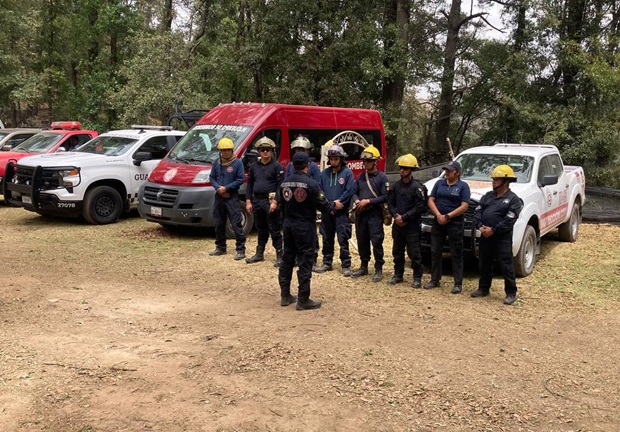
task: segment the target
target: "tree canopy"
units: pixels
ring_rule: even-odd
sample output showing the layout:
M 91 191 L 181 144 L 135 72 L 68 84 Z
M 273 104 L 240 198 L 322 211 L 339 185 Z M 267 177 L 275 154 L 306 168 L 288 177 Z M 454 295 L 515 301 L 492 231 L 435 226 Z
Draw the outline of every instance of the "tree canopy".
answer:
M 620 92 L 618 66 L 620 39 L 620 3 L 615 0 L 479 0 L 478 11 L 501 10 L 501 38 L 491 39 L 484 35 L 493 27 L 486 12 L 465 11 L 460 0 L 439 2 L 435 0 L 318 0 L 307 2 L 288 0 L 43 0 L 0 0 L 0 66 L 4 72 L 0 85 L 0 117 L 7 126 L 39 126 L 45 121 L 74 119 L 100 131 L 127 126 L 132 123 L 160 123 L 173 113 L 176 100 L 183 100 L 186 108 L 209 108 L 225 102 L 246 101 L 375 108 L 382 112 L 388 143 L 388 162 L 403 152 L 413 152 L 423 163 L 439 162 L 448 157 L 447 138 L 456 152 L 472 146 L 504 142 L 556 144 L 561 150 L 566 164 L 583 164 L 591 184 L 620 187 L 620 108 L 616 102 Z

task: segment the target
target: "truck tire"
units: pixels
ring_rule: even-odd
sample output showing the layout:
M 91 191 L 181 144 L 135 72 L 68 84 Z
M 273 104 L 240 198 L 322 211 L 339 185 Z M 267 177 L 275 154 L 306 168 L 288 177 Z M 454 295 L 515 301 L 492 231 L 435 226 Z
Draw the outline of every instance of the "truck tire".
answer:
M 558 236 L 561 241 L 570 242 L 575 242 L 578 236 L 579 226 L 581 222 L 581 213 L 578 204 L 574 202 L 571 212 L 569 220 L 558 227 Z
M 253 227 L 254 223 L 254 219 L 253 214 L 246 211 L 246 206 L 244 201 L 240 201 L 241 214 L 242 220 L 242 225 L 243 231 L 246 236 L 249 234 Z M 228 219 L 226 226 L 226 236 L 230 239 L 234 239 L 235 237 L 234 231 L 230 222 Z
M 537 238 L 534 228 L 530 225 L 528 225 L 525 230 L 521 245 L 517 255 L 514 259 L 515 275 L 518 277 L 525 277 L 531 274 L 533 271 L 536 260 Z
M 87 192 L 82 213 L 85 220 L 94 225 L 115 223 L 118 220 L 123 210 L 123 205 L 121 196 L 114 188 L 107 186 L 97 186 Z

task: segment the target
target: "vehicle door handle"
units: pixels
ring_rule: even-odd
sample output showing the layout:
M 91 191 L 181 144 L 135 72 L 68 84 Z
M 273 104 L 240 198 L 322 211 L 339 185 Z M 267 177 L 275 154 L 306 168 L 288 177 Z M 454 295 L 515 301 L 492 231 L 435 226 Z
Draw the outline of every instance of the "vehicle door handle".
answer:
M 557 193 L 559 192 L 555 191 L 554 190 L 553 195 L 557 195 Z

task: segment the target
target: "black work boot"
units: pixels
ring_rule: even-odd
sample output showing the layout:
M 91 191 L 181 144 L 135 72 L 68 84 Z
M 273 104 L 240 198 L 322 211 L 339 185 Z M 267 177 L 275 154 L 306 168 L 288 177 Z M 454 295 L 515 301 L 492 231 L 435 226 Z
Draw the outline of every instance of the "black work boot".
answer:
M 324 264 L 313 269 L 314 272 L 319 273 L 323 273 L 327 271 L 332 271 L 333 269 L 333 268 L 332 264 L 325 264 L 324 262 Z
M 375 272 L 372 278 L 372 282 L 376 282 L 374 283 L 381 281 L 383 277 L 382 270 L 380 267 L 379 269 L 375 269 Z
M 357 270 L 351 273 L 351 278 L 357 278 L 363 276 L 368 275 L 368 264 L 366 263 L 362 263 L 360 268 Z
M 422 287 L 421 282 L 421 277 L 414 277 L 412 285 L 413 288 L 420 288 Z
M 439 282 L 436 282 L 431 280 L 431 281 L 425 284 L 424 284 L 423 288 L 426 289 L 431 289 L 436 288 L 440 286 Z
M 237 251 L 236 256 L 235 254 L 234 260 L 238 261 L 244 259 L 245 257 L 245 251 Z
M 352 273 L 351 269 L 349 267 L 346 267 L 342 268 L 342 275 L 345 277 L 350 277 Z
M 281 250 L 276 250 L 276 260 L 274 264 L 274 267 L 278 268 L 281 266 L 282 262 L 283 251 L 280 249 Z
M 489 295 L 489 291 L 485 291 L 480 289 L 477 289 L 471 293 L 471 297 L 475 297 L 473 298 L 480 297 L 484 297 Z
M 460 285 L 454 285 L 451 291 L 452 294 L 458 294 L 462 292 L 462 286 Z
M 221 249 L 217 248 L 208 254 L 211 256 L 219 256 L 224 255 L 227 253 L 225 249 Z
M 504 300 L 504 304 L 507 305 L 512 305 L 517 299 L 517 293 L 511 293 L 507 294 Z
M 297 298 L 296 296 L 292 295 L 289 294 L 289 295 L 281 297 L 281 306 L 285 307 L 295 302 L 296 302 Z
M 296 310 L 306 310 L 317 309 L 321 307 L 321 302 L 319 301 L 315 301 L 311 299 L 309 299 L 305 301 L 297 300 Z
M 250 264 L 253 263 L 264 261 L 264 254 L 265 246 L 257 246 L 257 249 L 255 255 L 251 257 L 246 259 L 246 263 Z
M 390 280 L 388 282 L 389 285 L 393 285 L 401 283 L 405 280 L 403 280 L 403 275 L 395 274 L 394 274 Z

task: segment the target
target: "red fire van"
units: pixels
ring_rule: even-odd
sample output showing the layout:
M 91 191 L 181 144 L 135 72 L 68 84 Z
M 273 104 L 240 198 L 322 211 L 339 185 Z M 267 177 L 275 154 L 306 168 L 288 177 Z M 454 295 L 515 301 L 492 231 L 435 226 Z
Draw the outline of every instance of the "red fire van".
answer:
M 290 144 L 299 134 L 307 137 L 314 146 L 310 156 L 317 164 L 321 158 L 321 147 L 329 140 L 344 131 L 355 131 L 351 136 L 363 137 L 361 143 L 344 139 L 341 144 L 348 155 L 347 162 L 356 175 L 362 170 L 362 162 L 359 157 L 365 144 L 373 144 L 385 156 L 385 136 L 380 114 L 377 110 L 257 103 L 235 103 L 221 105 L 211 110 L 196 123 L 151 173 L 147 181 L 140 189 L 138 209 L 141 216 L 147 220 L 164 225 L 214 227 L 213 214 L 214 190 L 209 181 L 212 161 L 219 156 L 216 145 L 223 136 L 232 139 L 235 145 L 235 155 L 247 164 L 245 155 L 257 140 L 265 136 L 271 138 L 276 144 L 276 156 L 284 168 L 291 158 Z M 244 230 L 249 233 L 253 224 L 253 216 L 245 212 L 244 190 L 243 186 L 239 195 L 243 218 Z M 382 158 L 378 165 L 383 171 L 386 161 Z

